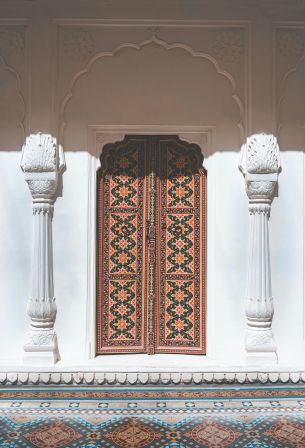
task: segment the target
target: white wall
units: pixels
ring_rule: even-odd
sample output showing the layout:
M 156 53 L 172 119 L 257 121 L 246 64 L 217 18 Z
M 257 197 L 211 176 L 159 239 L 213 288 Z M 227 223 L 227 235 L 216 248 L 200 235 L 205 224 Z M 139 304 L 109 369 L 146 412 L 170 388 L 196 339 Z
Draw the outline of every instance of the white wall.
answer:
M 56 324 L 62 365 L 97 365 L 109 368 L 134 366 L 134 356 L 109 356 L 89 361 L 90 325 L 94 325 L 90 312 L 88 252 L 88 231 L 89 166 L 96 153 L 94 142 L 101 149 L 102 141 L 91 142 L 90 133 L 93 126 L 147 126 L 202 127 L 210 132 L 211 139 L 202 143 L 208 175 L 207 357 L 160 355 L 152 357 L 137 355 L 139 366 L 150 368 L 164 367 L 245 366 L 244 336 L 245 332 L 245 295 L 249 220 L 243 175 L 238 171 L 239 149 L 246 136 L 258 131 L 277 134 L 281 148 L 282 170 L 279 176 L 279 190 L 271 208 L 270 229 L 272 281 L 275 310 L 273 327 L 281 366 L 304 366 L 304 243 L 303 203 L 304 165 L 303 161 L 305 110 L 304 86 L 305 30 L 301 17 L 305 10 L 262 2 L 262 8 L 214 8 L 215 2 L 203 10 L 197 2 L 187 1 L 183 10 L 166 2 L 153 2 L 158 8 L 131 0 L 127 9 L 113 9 L 110 3 L 101 11 L 94 1 L 86 6 L 86 17 L 80 1 L 75 5 L 66 0 L 59 4 L 45 1 L 49 8 L 40 9 L 37 3 L 24 6 L 13 2 L 0 4 L 0 77 L 3 87 L 0 96 L 0 340 L 0 365 L 21 365 L 24 337 L 28 324 L 26 305 L 29 289 L 32 234 L 31 198 L 20 168 L 20 148 L 26 134 L 40 130 L 58 136 L 65 150 L 66 164 L 62 190 L 56 202 L 53 225 L 55 295 L 58 309 Z

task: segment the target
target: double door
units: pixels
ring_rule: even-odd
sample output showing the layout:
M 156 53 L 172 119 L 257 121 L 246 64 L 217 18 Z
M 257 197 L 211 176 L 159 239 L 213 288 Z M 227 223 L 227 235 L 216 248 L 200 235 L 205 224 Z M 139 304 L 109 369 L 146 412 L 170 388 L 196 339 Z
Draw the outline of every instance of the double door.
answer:
M 105 146 L 101 161 L 102 167 L 98 176 L 97 267 L 97 354 L 114 353 L 182 353 L 205 354 L 205 293 L 206 273 L 205 266 L 206 218 L 206 174 L 203 168 L 200 147 L 181 141 L 175 136 L 128 136 L 121 142 Z

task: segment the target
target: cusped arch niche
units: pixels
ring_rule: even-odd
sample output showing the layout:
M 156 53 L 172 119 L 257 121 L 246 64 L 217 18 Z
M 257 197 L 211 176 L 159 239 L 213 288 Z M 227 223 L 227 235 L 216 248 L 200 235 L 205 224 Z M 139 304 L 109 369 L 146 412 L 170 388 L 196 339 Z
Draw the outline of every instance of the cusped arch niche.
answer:
M 0 138 L 0 150 L 19 150 L 24 138 L 24 128 L 23 124 L 25 111 L 24 101 L 21 92 L 21 82 L 18 74 L 12 67 L 8 66 L 2 57 L 0 55 Z
M 303 55 L 298 62 L 295 67 L 288 71 L 282 82 L 282 94 L 279 99 L 278 104 L 278 112 L 277 116 L 278 122 L 278 137 L 282 149 L 305 149 L 305 91 L 304 87 L 305 83 L 305 55 Z
M 218 150 L 227 149 L 238 149 L 243 133 L 243 109 L 242 104 L 235 91 L 235 82 L 232 76 L 220 68 L 216 60 L 210 56 L 195 52 L 190 48 L 181 44 L 169 44 L 154 37 L 140 44 L 124 44 L 111 53 L 101 53 L 94 56 L 83 71 L 79 72 L 71 82 L 70 90 L 62 102 L 61 111 L 61 139 L 66 150 L 83 150 L 87 148 L 87 125 L 174 125 L 188 126 L 201 125 L 215 127 L 214 148 Z

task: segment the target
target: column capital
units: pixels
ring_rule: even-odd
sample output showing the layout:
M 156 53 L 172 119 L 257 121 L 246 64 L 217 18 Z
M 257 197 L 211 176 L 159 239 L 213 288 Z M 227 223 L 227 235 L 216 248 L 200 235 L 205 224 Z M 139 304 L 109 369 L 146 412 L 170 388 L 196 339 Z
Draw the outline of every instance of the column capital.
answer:
M 22 148 L 21 168 L 25 175 L 25 179 L 29 187 L 34 202 L 47 201 L 51 202 L 55 200 L 58 184 L 59 176 L 65 168 L 65 162 L 62 147 L 57 145 L 56 138 L 48 134 L 39 133 L 29 135 L 26 139 L 26 141 Z
M 276 137 L 271 134 L 254 134 L 247 138 L 246 142 L 241 149 L 241 156 L 239 168 L 245 177 L 246 187 L 246 191 L 250 202 L 262 202 L 271 203 L 273 198 L 278 180 L 278 174 L 281 168 L 280 157 L 280 152 Z

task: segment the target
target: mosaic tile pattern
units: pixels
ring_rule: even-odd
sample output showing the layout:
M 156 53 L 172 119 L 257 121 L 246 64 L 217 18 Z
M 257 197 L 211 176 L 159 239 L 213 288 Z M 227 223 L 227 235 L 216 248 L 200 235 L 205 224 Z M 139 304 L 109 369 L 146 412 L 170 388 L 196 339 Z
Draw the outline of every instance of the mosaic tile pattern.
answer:
M 255 388 L 198 388 L 194 387 L 182 388 L 66 388 L 26 389 L 22 390 L 4 389 L 0 391 L 0 446 L 8 448 L 24 448 L 35 447 L 48 448 L 77 447 L 134 448 L 149 447 L 184 448 L 217 447 L 246 448 L 305 448 L 305 387 L 291 386 L 274 388 L 267 387 Z M 119 394 L 125 394 L 125 398 L 115 398 Z M 187 391 L 192 398 L 186 399 Z

